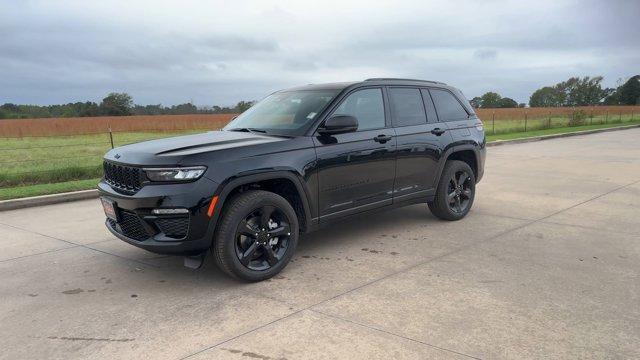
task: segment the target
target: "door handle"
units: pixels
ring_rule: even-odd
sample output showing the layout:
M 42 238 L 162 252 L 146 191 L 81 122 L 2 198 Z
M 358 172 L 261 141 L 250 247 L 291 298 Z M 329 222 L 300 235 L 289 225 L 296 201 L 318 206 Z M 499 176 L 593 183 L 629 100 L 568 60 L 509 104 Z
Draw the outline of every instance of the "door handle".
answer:
M 431 133 L 437 136 L 440 136 L 446 132 L 446 130 L 445 129 L 435 128 L 432 131 L 431 129 Z
M 392 136 L 388 135 L 381 134 L 377 136 L 372 139 L 377 142 L 378 142 L 383 144 L 392 139 Z

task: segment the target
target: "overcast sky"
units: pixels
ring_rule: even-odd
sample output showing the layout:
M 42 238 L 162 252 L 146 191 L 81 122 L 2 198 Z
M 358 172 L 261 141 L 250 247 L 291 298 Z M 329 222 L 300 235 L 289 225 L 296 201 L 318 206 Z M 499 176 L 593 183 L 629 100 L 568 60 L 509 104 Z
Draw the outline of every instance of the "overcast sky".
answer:
M 438 80 L 457 86 L 470 98 L 491 90 L 525 103 L 534 89 L 564 80 L 571 76 L 604 75 L 606 86 L 614 86 L 617 80 L 640 73 L 640 1 L 424 1 L 283 1 L 277 2 L 236 0 L 217 3 L 213 1 L 46 1 L 2 0 L 0 4 L 0 102 L 49 104 L 91 100 L 98 101 L 111 91 L 126 92 L 132 95 L 135 103 L 169 105 L 191 101 L 198 105 L 229 105 L 241 100 L 259 99 L 272 91 L 300 84 L 356 80 L 372 77 L 403 77 Z

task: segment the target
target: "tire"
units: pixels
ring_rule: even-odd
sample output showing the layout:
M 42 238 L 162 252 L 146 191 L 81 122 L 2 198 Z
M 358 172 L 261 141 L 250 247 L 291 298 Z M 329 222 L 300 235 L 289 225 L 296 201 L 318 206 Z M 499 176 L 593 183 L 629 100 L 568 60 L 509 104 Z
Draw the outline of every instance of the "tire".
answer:
M 456 160 L 451 160 L 446 162 L 445 166 L 438 184 L 434 200 L 428 203 L 429 208 L 434 215 L 440 219 L 450 221 L 455 221 L 464 218 L 472 207 L 475 195 L 475 187 L 476 181 L 473 171 L 467 163 Z M 459 184 L 461 177 L 464 177 L 461 184 Z
M 216 229 L 212 250 L 217 266 L 225 273 L 236 278 L 251 282 L 261 281 L 272 277 L 284 269 L 292 257 L 296 249 L 299 236 L 299 225 L 297 215 L 288 201 L 275 193 L 259 190 L 251 190 L 233 196 L 223 208 L 220 220 Z M 266 215 L 272 209 L 271 215 Z M 276 245 L 271 245 L 272 240 Z M 264 221 L 265 217 L 269 220 Z

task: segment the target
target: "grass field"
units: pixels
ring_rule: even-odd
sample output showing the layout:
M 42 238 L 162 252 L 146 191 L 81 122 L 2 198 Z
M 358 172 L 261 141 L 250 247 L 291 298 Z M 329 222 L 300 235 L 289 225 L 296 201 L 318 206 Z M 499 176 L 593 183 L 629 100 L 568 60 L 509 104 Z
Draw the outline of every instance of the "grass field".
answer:
M 0 145 L 0 188 L 23 185 L 30 185 L 100 177 L 102 170 L 102 157 L 111 147 L 110 139 L 108 134 L 64 136 L 54 137 L 37 137 L 4 139 Z M 140 141 L 191 133 L 202 132 L 202 130 L 193 130 L 189 131 L 169 132 L 143 132 L 113 133 L 114 146 L 119 146 Z
M 76 135 L 41 137 L 3 138 L 0 142 L 0 200 L 14 198 L 93 188 L 102 174 L 102 157 L 111 147 L 111 141 L 108 133 L 88 135 Z M 640 124 L 640 113 L 612 117 L 608 115 L 583 118 L 583 125 L 568 127 L 570 118 L 564 117 L 554 117 L 543 119 L 527 119 L 527 132 L 524 132 L 525 124 L 524 119 L 516 120 L 491 120 L 483 119 L 488 140 L 510 139 L 633 124 Z M 114 146 L 171 136 L 201 132 L 205 130 L 180 130 L 160 132 L 119 132 L 113 133 Z

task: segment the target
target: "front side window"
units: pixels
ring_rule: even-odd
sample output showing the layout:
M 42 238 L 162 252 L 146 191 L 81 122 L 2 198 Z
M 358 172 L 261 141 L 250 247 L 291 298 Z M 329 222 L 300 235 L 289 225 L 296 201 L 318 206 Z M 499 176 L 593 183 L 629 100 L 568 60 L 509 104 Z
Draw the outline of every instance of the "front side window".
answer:
M 376 88 L 374 89 L 365 89 L 356 91 L 347 96 L 340 105 L 334 112 L 333 115 L 348 115 L 356 117 L 358 124 L 358 131 L 363 130 L 381 128 L 385 127 L 385 117 L 384 106 L 381 89 Z
M 468 118 L 468 114 L 458 100 L 449 92 L 445 90 L 429 89 L 434 102 L 438 115 L 440 121 L 448 121 L 463 120 Z
M 393 123 L 396 127 L 422 124 L 426 124 L 427 120 L 422 98 L 419 90 L 414 88 L 389 88 L 389 96 L 391 104 Z
M 300 135 L 306 128 L 335 96 L 340 90 L 300 90 L 296 91 L 282 91 L 270 95 L 250 108 L 224 127 L 224 130 L 231 130 L 250 129 L 273 134 L 294 135 Z

